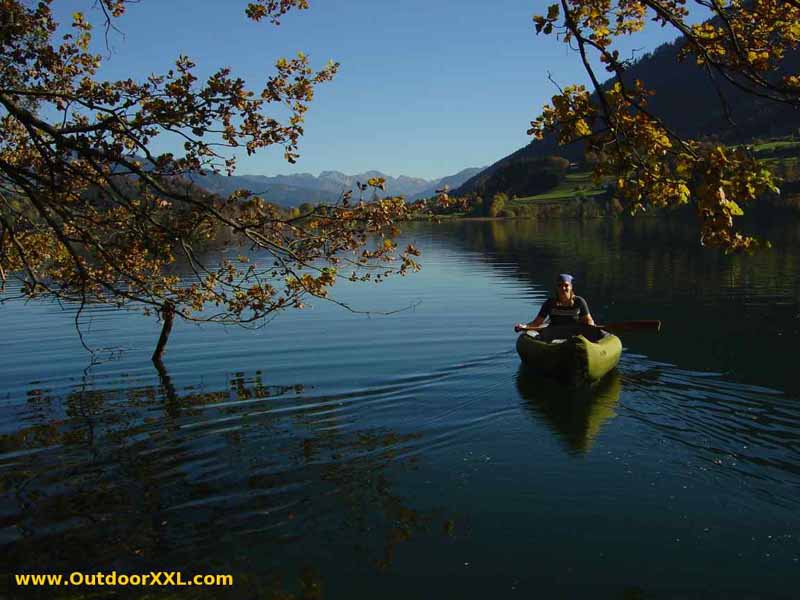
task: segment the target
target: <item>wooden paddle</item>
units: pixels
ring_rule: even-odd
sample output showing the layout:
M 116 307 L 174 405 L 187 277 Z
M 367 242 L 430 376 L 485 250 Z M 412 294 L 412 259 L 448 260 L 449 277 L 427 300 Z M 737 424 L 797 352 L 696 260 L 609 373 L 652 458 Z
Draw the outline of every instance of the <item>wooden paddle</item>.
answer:
M 607 331 L 613 333 L 639 331 L 656 332 L 660 331 L 661 325 L 661 321 L 657 320 L 635 320 L 633 321 L 628 321 L 598 325 L 576 324 L 578 326 Z M 547 326 L 534 327 L 526 326 L 519 328 L 514 327 L 516 331 L 532 331 L 545 330 Z

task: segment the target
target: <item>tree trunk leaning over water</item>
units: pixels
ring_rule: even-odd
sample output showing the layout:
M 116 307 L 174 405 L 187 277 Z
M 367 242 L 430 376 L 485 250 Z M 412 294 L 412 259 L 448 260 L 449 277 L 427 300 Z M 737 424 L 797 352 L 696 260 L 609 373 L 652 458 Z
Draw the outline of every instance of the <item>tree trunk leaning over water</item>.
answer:
M 163 324 L 160 336 L 155 350 L 152 356 L 152 361 L 156 363 L 161 363 L 162 355 L 172 329 L 173 321 L 174 321 L 175 309 L 174 304 L 170 301 L 166 301 L 161 310 L 161 315 L 163 320 Z

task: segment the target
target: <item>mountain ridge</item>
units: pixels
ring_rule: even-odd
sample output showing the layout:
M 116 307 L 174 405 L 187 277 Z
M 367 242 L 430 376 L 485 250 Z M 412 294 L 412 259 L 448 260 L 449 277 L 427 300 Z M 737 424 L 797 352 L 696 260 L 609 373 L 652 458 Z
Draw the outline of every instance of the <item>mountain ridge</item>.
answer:
M 644 56 L 625 71 L 624 80 L 629 83 L 637 79 L 656 93 L 648 101 L 648 107 L 655 114 L 659 115 L 670 128 L 685 137 L 697 139 L 716 139 L 725 144 L 749 143 L 759 137 L 778 137 L 800 132 L 800 111 L 790 106 L 762 99 L 744 92 L 725 80 L 714 82 L 709 79 L 704 70 L 687 63 L 678 61 L 678 53 L 684 42 L 682 37 L 664 44 Z M 508 167 L 553 155 L 575 162 L 583 160 L 584 146 L 581 142 L 560 147 L 552 135 L 546 135 L 543 140 L 535 140 L 498 160 L 454 190 L 452 194 L 461 196 L 497 188 L 491 181 L 501 176 Z M 779 73 L 800 73 L 800 49 L 787 54 L 781 63 Z M 611 77 L 601 85 L 607 90 L 615 79 Z M 720 102 L 720 93 L 725 96 L 727 107 Z
M 364 183 L 371 177 L 383 177 L 386 181 L 386 195 L 403 196 L 410 201 L 433 196 L 441 186 L 458 187 L 471 177 L 485 168 L 483 167 L 470 167 L 453 174 L 430 180 L 406 175 L 392 176 L 377 170 L 369 170 L 362 173 L 350 175 L 334 170 L 323 170 L 318 176 L 308 173 L 269 176 L 248 174 L 228 176 L 207 172 L 190 178 L 192 183 L 210 192 L 222 195 L 228 195 L 238 189 L 245 189 L 265 197 L 267 201 L 294 208 L 304 203 L 329 203 L 336 202 L 344 191 L 352 190 L 356 198 L 359 194 L 356 182 Z

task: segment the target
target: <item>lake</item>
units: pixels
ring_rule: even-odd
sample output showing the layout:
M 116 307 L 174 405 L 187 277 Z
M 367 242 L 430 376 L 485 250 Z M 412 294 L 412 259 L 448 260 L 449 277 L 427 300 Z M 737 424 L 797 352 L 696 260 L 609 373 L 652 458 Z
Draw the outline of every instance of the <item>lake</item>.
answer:
M 423 251 L 421 272 L 379 284 L 336 285 L 336 297 L 370 316 L 316 300 L 307 310 L 287 312 L 259 330 L 176 322 L 160 373 L 149 360 L 160 325 L 135 311 L 90 307 L 77 318 L 96 360 L 82 347 L 75 330 L 76 306 L 44 302 L 0 304 L 0 540 L 4 573 L 135 572 L 231 573 L 236 581 L 232 589 L 172 589 L 172 597 L 301 598 L 792 598 L 800 583 L 800 389 L 797 344 L 800 321 L 800 224 L 777 223 L 764 230 L 775 248 L 752 256 L 730 256 L 700 247 L 692 226 L 641 219 L 632 221 L 510 221 L 413 224 L 403 234 Z M 660 318 L 663 332 L 622 335 L 625 351 L 617 369 L 591 390 L 569 390 L 520 368 L 512 325 L 533 318 L 559 272 L 570 272 L 597 322 Z

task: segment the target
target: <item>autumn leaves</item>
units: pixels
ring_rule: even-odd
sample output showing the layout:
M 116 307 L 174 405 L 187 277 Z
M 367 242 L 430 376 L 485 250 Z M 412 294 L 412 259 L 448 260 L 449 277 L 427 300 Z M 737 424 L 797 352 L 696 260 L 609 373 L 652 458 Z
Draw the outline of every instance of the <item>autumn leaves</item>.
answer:
M 612 47 L 615 38 L 642 30 L 649 19 L 683 34 L 682 58 L 691 57 L 713 77 L 723 78 L 740 89 L 772 100 L 800 106 L 800 81 L 797 74 L 780 73 L 780 62 L 787 52 L 797 49 L 800 38 L 800 3 L 775 0 L 696 2 L 711 10 L 714 20 L 690 26 L 686 0 L 563 0 L 548 7 L 546 15 L 534 17 L 537 33 L 557 35 L 560 40 L 577 50 L 593 85 L 592 92 L 579 85 L 565 87 L 531 124 L 530 134 L 539 137 L 552 132 L 562 144 L 583 140 L 594 160 L 595 180 L 611 182 L 617 196 L 634 212 L 653 206 L 674 206 L 692 202 L 696 208 L 701 228 L 701 242 L 731 250 L 751 249 L 757 245 L 757 241 L 738 232 L 733 219 L 743 214 L 742 204 L 753 201 L 768 190 L 778 191 L 771 174 L 745 147 L 731 148 L 681 137 L 649 109 L 647 99 L 653 94 L 640 81 L 630 81 L 624 76 L 627 64 Z M 595 71 L 594 57 L 612 74 L 612 81 L 603 84 Z

